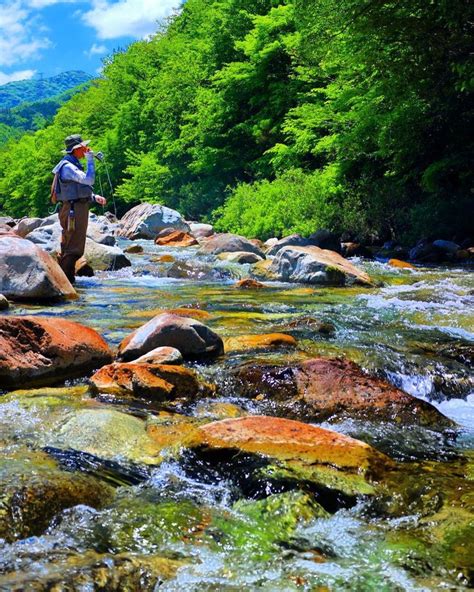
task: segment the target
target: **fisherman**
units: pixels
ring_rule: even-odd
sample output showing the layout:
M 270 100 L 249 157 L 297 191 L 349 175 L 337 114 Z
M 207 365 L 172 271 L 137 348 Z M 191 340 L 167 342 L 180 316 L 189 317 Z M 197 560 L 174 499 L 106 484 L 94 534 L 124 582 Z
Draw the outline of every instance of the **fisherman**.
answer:
M 75 265 L 77 261 L 84 253 L 89 215 L 89 207 L 93 202 L 104 206 L 107 200 L 99 195 L 94 194 L 93 187 L 95 176 L 94 154 L 88 146 L 90 140 L 84 141 L 79 134 L 69 135 L 65 140 L 65 155 L 52 171 L 55 176 L 51 191 L 51 200 L 60 203 L 59 219 L 62 227 L 61 250 L 58 262 L 71 283 L 75 282 Z M 87 165 L 86 173 L 80 162 L 85 156 Z

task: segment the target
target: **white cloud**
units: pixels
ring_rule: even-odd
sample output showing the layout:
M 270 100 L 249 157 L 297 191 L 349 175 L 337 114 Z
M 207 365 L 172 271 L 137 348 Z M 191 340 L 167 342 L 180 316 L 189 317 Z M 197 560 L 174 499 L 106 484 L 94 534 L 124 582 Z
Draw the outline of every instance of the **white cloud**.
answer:
M 31 16 L 30 12 L 20 0 L 9 0 L 0 6 L 0 66 L 9 66 L 35 57 L 40 50 L 50 46 L 51 44 L 48 38 L 44 36 L 34 36 L 32 33 L 37 31 L 38 27 L 34 17 Z
M 94 43 L 88 51 L 84 51 L 84 54 L 89 57 L 93 57 L 95 55 L 102 55 L 108 52 L 108 48 L 104 45 L 98 45 Z
M 26 80 L 31 78 L 35 75 L 36 71 L 34 70 L 21 70 L 7 74 L 1 71 L 0 72 L 0 86 L 12 82 L 22 80 Z
M 176 7 L 180 5 L 180 0 L 120 0 L 113 2 L 106 0 L 93 0 L 93 8 L 82 15 L 82 19 L 86 24 L 95 29 L 100 39 L 112 39 L 125 36 L 143 38 L 153 33 L 157 28 L 157 21 L 170 15 Z
M 41 9 L 45 7 L 60 3 L 76 3 L 82 0 L 27 0 L 27 5 L 32 8 L 35 9 Z

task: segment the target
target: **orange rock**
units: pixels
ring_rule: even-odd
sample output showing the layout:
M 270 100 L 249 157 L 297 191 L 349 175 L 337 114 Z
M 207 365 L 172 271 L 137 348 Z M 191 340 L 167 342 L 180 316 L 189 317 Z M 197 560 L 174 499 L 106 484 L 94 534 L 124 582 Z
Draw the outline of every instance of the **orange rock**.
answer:
M 183 231 L 176 230 L 171 232 L 165 236 L 160 236 L 155 239 L 155 244 L 162 246 L 189 247 L 188 246 L 198 245 L 198 241 L 193 237 L 187 233 Z
M 357 472 L 364 472 L 373 468 L 378 464 L 390 464 L 390 460 L 384 455 L 365 443 L 332 431 L 293 420 L 264 416 L 249 416 L 241 418 L 223 420 L 201 426 L 198 430 L 202 433 L 204 445 L 214 448 L 233 448 L 247 452 L 260 454 L 284 461 L 294 460 L 310 465 L 329 465 L 342 469 L 347 469 Z
M 388 264 L 394 267 L 399 268 L 415 269 L 415 266 L 407 262 L 392 258 L 393 259 L 389 259 Z
M 224 351 L 227 353 L 233 351 L 241 351 L 261 349 L 285 347 L 297 347 L 297 342 L 293 337 L 289 335 L 281 333 L 271 333 L 273 334 L 253 335 L 242 335 L 225 339 L 224 342 Z
M 235 285 L 235 288 L 252 289 L 257 289 L 266 288 L 265 284 L 262 283 L 256 280 L 250 278 L 246 278 L 237 282 Z
M 172 255 L 167 254 L 159 256 L 153 257 L 150 260 L 154 262 L 165 263 L 172 263 L 176 260 L 175 259 Z
M 210 390 L 210 386 L 200 382 L 195 372 L 181 366 L 139 363 L 113 363 L 102 368 L 92 376 L 90 380 L 96 391 L 109 394 L 142 396 L 156 400 L 170 400 L 183 397 L 195 397 L 198 393 Z
M 112 353 L 104 339 L 93 329 L 65 319 L 52 317 L 28 316 L 16 317 L 0 317 L 0 388 L 25 386 L 50 385 L 65 379 L 85 375 L 93 369 L 111 361 Z

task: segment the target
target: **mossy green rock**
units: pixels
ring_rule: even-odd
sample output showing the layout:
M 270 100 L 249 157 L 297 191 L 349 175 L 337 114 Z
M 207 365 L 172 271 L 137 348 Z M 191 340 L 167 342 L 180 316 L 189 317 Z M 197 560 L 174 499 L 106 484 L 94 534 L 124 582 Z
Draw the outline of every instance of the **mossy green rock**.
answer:
M 105 459 L 123 460 L 137 463 L 150 464 L 157 464 L 161 463 L 160 449 L 146 432 L 145 422 L 135 417 L 112 409 L 99 408 L 78 410 L 61 428 L 50 444 L 56 447 L 83 451 Z
M 95 478 L 84 474 L 62 471 L 54 460 L 45 453 L 22 449 L 10 451 L 3 451 L 0 463 L 0 537 L 10 541 L 41 534 L 55 515 L 65 509 L 80 504 L 84 504 L 99 508 L 113 498 L 113 489 Z

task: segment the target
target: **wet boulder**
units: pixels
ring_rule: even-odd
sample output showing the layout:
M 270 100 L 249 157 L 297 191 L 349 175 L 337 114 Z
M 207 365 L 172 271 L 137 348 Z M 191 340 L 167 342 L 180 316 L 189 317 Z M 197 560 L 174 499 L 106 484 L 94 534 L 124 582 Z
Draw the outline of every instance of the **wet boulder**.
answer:
M 262 257 L 254 253 L 243 251 L 237 251 L 235 252 L 223 252 L 218 255 L 219 259 L 227 261 L 232 263 L 245 264 L 253 264 L 257 262 L 262 260 Z
M 49 547 L 39 549 L 37 545 L 33 553 L 38 564 L 41 560 L 41 571 L 33 569 L 20 573 L 16 564 L 4 570 L 0 576 L 0 588 L 12 592 L 44 592 L 48 591 L 63 592 L 76 592 L 88 590 L 99 590 L 109 592 L 119 592 L 157 589 L 166 580 L 173 578 L 184 562 L 151 554 L 141 555 L 134 553 L 114 553 L 104 554 L 89 550 L 78 553 L 66 547 L 61 549 L 55 547 L 52 551 Z M 27 546 L 23 546 L 23 552 L 33 554 Z
M 77 472 L 67 472 L 60 469 L 56 461 L 43 452 L 22 449 L 14 451 L 4 451 L 1 456 L 0 463 L 0 538 L 5 538 L 8 542 L 42 534 L 53 517 L 64 509 L 80 504 L 84 504 L 95 508 L 103 506 L 113 498 L 113 491 L 111 487 L 93 477 Z
M 178 398 L 187 398 L 192 399 L 199 395 L 211 392 L 211 388 L 199 380 L 198 376 L 193 370 L 180 366 L 160 364 L 145 363 L 115 363 L 103 367 L 94 374 L 90 380 L 96 392 L 128 396 L 136 396 L 154 400 L 168 401 Z
M 161 463 L 160 450 L 147 433 L 145 422 L 137 417 L 113 409 L 97 407 L 89 409 L 82 409 L 75 412 L 49 440 L 48 445 L 59 449 L 81 451 L 104 459 L 154 465 Z
M 365 443 L 332 431 L 292 420 L 265 416 L 248 416 L 242 418 L 222 420 L 199 427 L 202 438 L 202 446 L 212 449 L 229 449 L 261 455 L 276 462 L 275 470 L 290 479 L 310 481 L 351 494 L 373 492 L 370 481 L 373 477 L 378 478 L 393 465 L 389 458 Z
M 341 285 L 357 283 L 369 286 L 373 285 L 371 278 L 364 272 L 337 253 L 312 246 L 306 247 L 296 247 L 288 246 L 279 250 L 268 270 L 282 281 L 307 283 L 321 285 Z
M 172 230 L 172 231 L 163 236 L 159 235 L 155 240 L 155 244 L 159 246 L 178 247 L 187 247 L 191 246 L 198 245 L 198 241 L 193 236 L 186 232 L 179 230 Z
M 453 423 L 429 403 L 412 396 L 398 389 L 383 379 L 367 375 L 353 362 L 336 358 L 314 358 L 293 367 L 246 364 L 235 370 L 233 374 L 237 381 L 237 391 L 248 396 L 260 396 L 270 401 L 283 403 L 289 412 L 308 421 L 339 420 L 349 417 L 398 423 L 402 425 L 418 425 L 436 429 L 452 427 Z
M 265 259 L 265 255 L 261 249 L 245 237 L 228 233 L 216 234 L 210 237 L 201 243 L 200 253 L 217 255 L 221 253 L 240 252 L 254 253 L 263 259 Z
M 62 318 L 33 316 L 0 317 L 0 388 L 53 384 L 67 378 L 81 376 L 102 365 L 111 361 L 112 353 L 104 339 L 93 329 Z
M 46 300 L 64 300 L 77 297 L 77 294 L 62 270 L 54 259 L 46 252 L 28 240 L 13 236 L 6 235 L 0 237 L 0 293 L 11 299 Z
M 167 346 L 176 348 L 181 352 L 184 358 L 205 357 L 214 357 L 223 353 L 223 342 L 219 335 L 197 320 L 166 313 L 157 316 L 125 338 L 119 346 L 118 359 L 122 361 L 133 360 L 159 346 Z
M 111 246 L 104 244 L 100 244 L 89 238 L 87 238 L 85 247 L 84 258 L 89 265 L 96 271 L 114 271 L 122 268 L 131 266 L 131 262 L 120 248 L 116 246 Z
M 272 333 L 270 334 L 263 334 L 241 335 L 224 339 L 224 348 L 226 353 L 239 352 L 243 351 L 288 348 L 297 348 L 297 343 L 294 337 L 281 333 Z
M 118 235 L 130 239 L 150 239 L 154 240 L 160 231 L 166 228 L 170 227 L 174 229 L 189 232 L 189 227 L 178 212 L 170 208 L 157 204 L 143 203 L 129 210 L 121 219 L 121 226 L 118 231 Z

